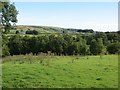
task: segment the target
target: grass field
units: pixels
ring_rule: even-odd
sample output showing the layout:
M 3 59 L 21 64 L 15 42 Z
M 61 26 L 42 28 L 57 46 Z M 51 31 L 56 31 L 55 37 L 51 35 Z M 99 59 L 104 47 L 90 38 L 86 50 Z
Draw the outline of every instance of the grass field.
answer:
M 88 58 L 83 56 L 24 56 L 20 55 L 22 56 L 7 57 L 2 60 L 6 61 L 2 64 L 2 73 L 3 83 L 2 81 L 3 88 L 117 88 L 118 86 L 118 56 L 116 55 L 107 55 L 102 57 L 102 59 L 101 60 L 100 56 L 89 56 Z

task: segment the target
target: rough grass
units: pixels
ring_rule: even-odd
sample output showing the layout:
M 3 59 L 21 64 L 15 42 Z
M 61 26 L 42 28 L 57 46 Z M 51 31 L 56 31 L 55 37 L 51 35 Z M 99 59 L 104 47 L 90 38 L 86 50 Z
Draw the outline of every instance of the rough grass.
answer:
M 107 55 L 102 57 L 102 59 L 100 59 L 100 56 L 89 56 L 89 58 L 82 56 L 37 56 L 24 56 L 20 55 L 22 56 L 16 56 L 4 58 L 4 60 L 6 60 L 2 65 L 3 70 L 2 74 L 3 82 L 2 81 L 3 88 L 117 88 L 118 86 L 118 56 L 116 55 Z M 42 64 L 41 61 L 41 60 L 43 60 Z

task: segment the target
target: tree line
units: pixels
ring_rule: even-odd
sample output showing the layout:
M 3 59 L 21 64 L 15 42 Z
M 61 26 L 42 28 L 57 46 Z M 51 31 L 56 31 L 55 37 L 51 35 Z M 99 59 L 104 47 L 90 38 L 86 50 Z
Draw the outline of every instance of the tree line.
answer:
M 64 55 L 91 55 L 108 54 L 115 54 L 119 52 L 120 52 L 120 36 L 116 33 L 104 33 L 99 32 L 95 34 L 54 34 L 46 35 L 48 34 L 38 35 L 31 35 L 33 36 L 25 35 L 4 35 L 3 33 L 2 38 L 3 38 L 2 49 L 2 55 L 3 57 L 9 55 L 14 55 L 27 54 L 31 53 L 34 55 L 36 55 L 42 52 L 45 53 L 46 53 L 49 51 L 56 54 L 57 55 L 63 54 Z

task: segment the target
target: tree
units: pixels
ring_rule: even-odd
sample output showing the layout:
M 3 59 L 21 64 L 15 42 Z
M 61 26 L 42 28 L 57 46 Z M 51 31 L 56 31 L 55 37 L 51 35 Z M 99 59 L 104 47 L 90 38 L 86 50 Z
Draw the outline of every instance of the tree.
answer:
M 90 46 L 90 50 L 92 54 L 96 55 L 101 53 L 104 47 L 102 38 L 100 38 L 97 40 L 93 39 L 91 42 Z
M 10 2 L 2 2 L 2 18 L 1 16 L 2 22 L 3 27 L 4 25 L 4 31 L 5 29 L 4 33 L 8 33 L 11 27 L 11 23 L 13 23 L 15 25 L 16 22 L 17 24 L 17 16 L 18 12 L 13 2 L 11 5 Z
M 15 33 L 18 34 L 19 34 L 19 33 L 18 29 Z
M 5 44 L 3 44 L 2 47 L 2 57 L 9 56 L 10 55 L 8 46 Z
M 56 55 L 60 55 L 63 51 L 63 42 L 64 40 L 62 36 L 60 35 L 58 36 L 56 35 L 52 35 L 48 38 L 50 39 L 49 43 L 49 47 L 50 49 L 48 50 L 53 51 L 51 52 L 58 54 Z
M 32 31 L 34 35 L 38 35 L 38 31 L 34 30 Z
M 82 55 L 90 54 L 89 53 L 89 47 L 86 43 L 86 40 L 82 38 L 81 37 L 80 41 L 76 42 L 77 44 L 77 53 L 78 53 Z
M 5 36 L 5 35 L 2 34 L 1 38 L 2 37 L 2 49 L 1 50 L 2 50 L 2 57 L 4 57 L 10 55 L 10 52 L 9 52 L 8 42 L 9 42 L 8 37 Z M 1 48 L 1 47 L 0 48 Z
M 21 50 L 23 46 L 22 47 L 22 43 L 21 36 L 19 35 L 13 35 L 15 36 L 11 36 L 11 38 L 9 40 L 8 46 L 10 49 L 10 54 L 13 55 L 17 55 L 21 54 L 21 51 L 23 50 Z
M 102 53 L 104 47 L 103 43 L 103 39 L 102 38 L 98 38 L 97 43 L 98 41 L 97 46 L 98 50 L 97 48 L 98 54 Z
M 22 45 L 20 46 L 22 46 L 21 51 L 22 54 L 28 54 L 32 51 L 30 51 L 31 49 L 30 48 L 30 44 L 31 40 L 29 39 L 32 38 L 28 36 L 24 36 L 21 41 L 22 41 Z
M 119 53 L 120 49 L 120 43 L 116 42 L 114 43 L 112 43 L 107 46 L 107 51 L 111 54 Z
M 73 55 L 76 54 L 77 48 L 77 44 L 73 42 L 72 44 L 68 44 L 67 51 L 68 56 L 69 55 Z
M 33 34 L 33 33 L 29 28 L 26 32 L 26 34 Z
M 100 38 L 102 38 L 104 46 L 105 45 L 109 44 L 108 43 L 108 40 L 107 35 L 103 32 L 97 32 L 94 37 L 95 37 L 96 40 Z

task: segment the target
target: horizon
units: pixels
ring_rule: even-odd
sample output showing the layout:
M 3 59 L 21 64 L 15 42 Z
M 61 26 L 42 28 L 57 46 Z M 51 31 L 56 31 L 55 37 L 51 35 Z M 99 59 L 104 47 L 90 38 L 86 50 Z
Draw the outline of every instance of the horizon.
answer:
M 48 26 L 64 28 L 84 29 L 92 29 L 95 31 L 100 31 L 104 32 L 111 31 L 118 31 L 118 9 L 118 3 L 116 2 L 71 2 L 73 3 L 69 2 L 15 2 L 15 5 L 17 9 L 19 12 L 18 17 L 18 21 L 17 25 L 26 25 L 43 26 Z

